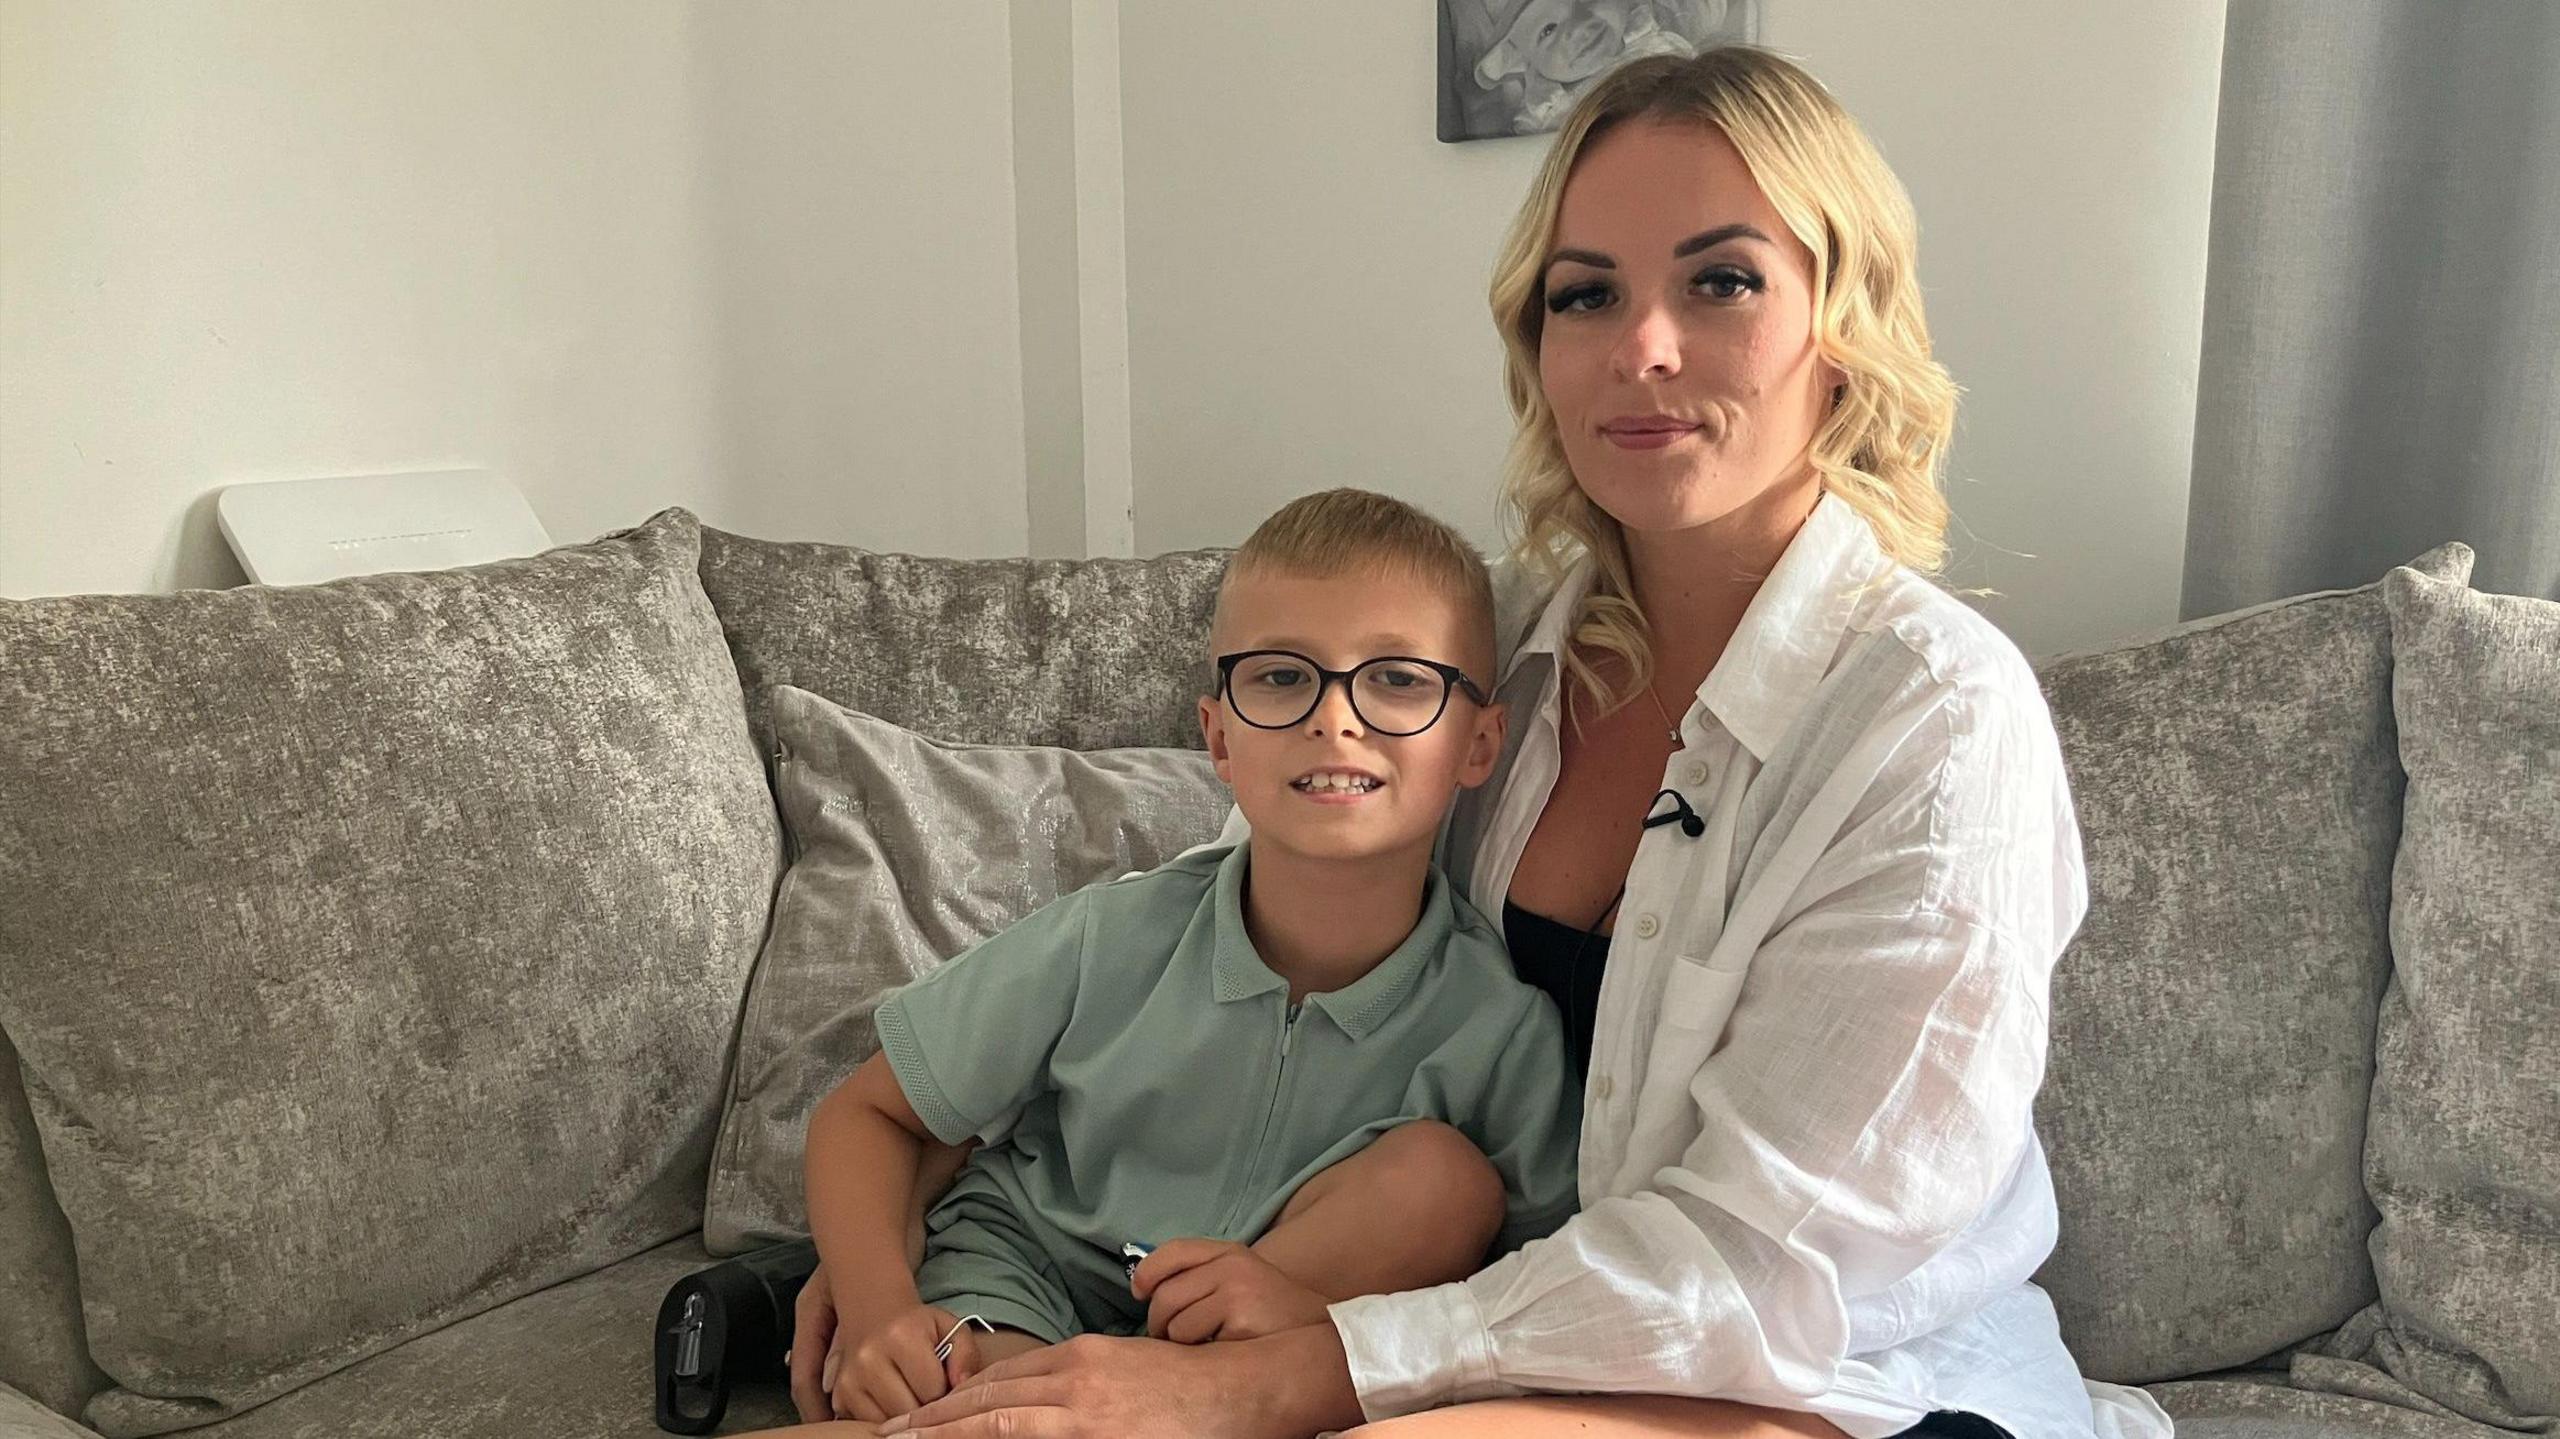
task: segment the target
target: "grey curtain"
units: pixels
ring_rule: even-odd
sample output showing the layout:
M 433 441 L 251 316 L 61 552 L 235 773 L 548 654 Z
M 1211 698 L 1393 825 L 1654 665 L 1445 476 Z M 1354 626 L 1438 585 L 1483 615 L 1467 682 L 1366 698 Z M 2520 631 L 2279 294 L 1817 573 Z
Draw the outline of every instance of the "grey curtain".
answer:
M 2192 618 L 2300 592 L 2362 584 L 2442 540 L 2460 539 L 2477 549 L 2476 588 L 2560 598 L 2560 0 L 2234 0 L 2228 9 L 2182 615 Z

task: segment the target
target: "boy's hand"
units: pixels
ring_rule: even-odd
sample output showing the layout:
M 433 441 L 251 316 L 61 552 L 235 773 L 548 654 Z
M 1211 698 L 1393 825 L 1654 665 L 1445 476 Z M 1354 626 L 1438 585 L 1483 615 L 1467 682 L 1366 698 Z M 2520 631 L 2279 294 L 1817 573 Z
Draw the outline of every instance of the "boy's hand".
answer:
M 973 1334 L 964 1329 L 955 1336 L 949 1361 L 935 1358 L 936 1347 L 958 1320 L 939 1307 L 918 1304 L 896 1307 L 876 1316 L 858 1316 L 838 1298 L 843 1319 L 820 1381 L 835 1417 L 878 1422 L 907 1413 L 946 1394 L 978 1366 Z
M 1248 1246 L 1204 1239 L 1183 1239 L 1165 1243 L 1139 1264 L 1131 1279 L 1132 1294 L 1149 1303 L 1148 1334 L 1186 1344 L 1252 1338 L 1327 1321 L 1327 1299 L 1293 1279 Z
M 790 1390 L 800 1421 L 811 1425 L 835 1418 L 824 1380 L 833 1376 L 837 1315 L 833 1292 L 828 1286 L 826 1266 L 821 1262 L 806 1279 L 795 1304 L 795 1329 L 787 1355 L 790 1377 Z

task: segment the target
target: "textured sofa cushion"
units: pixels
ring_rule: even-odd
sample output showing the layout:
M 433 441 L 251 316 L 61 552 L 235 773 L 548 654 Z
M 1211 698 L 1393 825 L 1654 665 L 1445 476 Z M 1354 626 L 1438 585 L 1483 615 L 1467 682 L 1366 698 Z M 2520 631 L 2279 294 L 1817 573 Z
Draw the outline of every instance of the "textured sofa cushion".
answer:
M 378 1435 L 409 1439 L 665 1439 L 652 1421 L 652 1328 L 662 1296 L 683 1275 L 716 1262 L 691 1234 L 580 1278 L 538 1292 L 379 1354 L 237 1418 L 190 1433 L 188 1439 L 351 1439 Z M 797 1422 L 784 1384 L 744 1383 L 735 1389 L 718 1432 L 729 1434 Z
M 2388 973 L 2388 885 L 2402 791 L 2389 700 L 2389 624 L 2376 587 L 2306 596 L 2187 624 L 2144 642 L 2046 661 L 2039 669 L 2069 769 L 2090 877 L 2091 911 L 2053 978 L 2050 1070 L 2037 1107 L 2063 1219 L 2058 1248 L 2041 1273 L 2074 1353 L 2091 1377 L 2134 1384 L 2230 1367 L 2341 1324 L 2375 1294 L 2363 1241 L 2374 1220 L 2358 1169 L 2377 1006 Z M 2470 551 L 2448 545 L 2417 562 L 2457 584 L 2467 577 Z
M 0 1381 L 63 1413 L 73 1413 L 107 1382 L 89 1358 L 80 1308 L 71 1234 L 47 1178 L 35 1117 L 26 1097 L 15 1049 L 0 1030 L 0 1295 L 6 1295 L 7 1323 L 0 1323 Z
M 0 602 L 0 1026 L 16 1046 L 52 1183 L 73 1233 L 91 1354 L 118 1385 L 88 1403 L 91 1426 L 125 1436 L 198 1424 L 282 1393 L 408 1337 L 696 1228 L 731 1028 L 779 873 L 778 830 L 716 620 L 696 580 L 697 524 L 673 510 L 614 538 L 469 570 L 356 578 L 317 586 Z
M 25 1393 L 5 1383 L 0 1383 L 0 1439 L 95 1439 L 94 1433 L 64 1417 L 57 1411 L 37 1402 Z
M 2401 570 L 2385 581 L 2397 659 L 2393 691 L 2408 794 L 2392 889 L 2393 981 L 2383 1001 L 2365 1175 L 2382 1219 L 2371 1240 L 2381 1299 L 2312 1356 L 2295 1357 L 2295 1382 L 2446 1410 L 2507 1429 L 2560 1435 L 2560 604 L 2525 597 L 2483 594 Z
M 840 545 L 764 542 L 705 529 L 701 573 L 735 656 L 759 746 L 769 746 L 765 689 L 785 683 L 937 739 L 1091 749 L 1127 746 L 1196 747 L 1201 742 L 1192 704 L 1202 685 L 1208 620 L 1225 560 L 1222 551 L 1177 552 L 1143 560 L 960 560 L 877 553 Z
M 2212 1375 L 2155 1386 L 2151 1392 L 2175 1421 L 2177 1439 L 2499 1439 L 2499 1431 L 2465 1421 L 2339 1395 L 2288 1388 L 2280 1374 Z
M 783 754 L 776 783 L 794 854 L 743 1012 L 736 1070 L 714 1163 L 705 1222 L 709 1246 L 721 1253 L 806 1234 L 801 1165 L 808 1116 L 825 1091 L 878 1049 L 872 1016 L 885 993 L 1064 894 L 1091 882 L 1154 866 L 1217 834 L 1229 800 L 1206 755 L 1196 750 L 1133 748 L 1080 752 L 1055 747 L 947 746 L 784 685 L 771 691 L 771 719 Z

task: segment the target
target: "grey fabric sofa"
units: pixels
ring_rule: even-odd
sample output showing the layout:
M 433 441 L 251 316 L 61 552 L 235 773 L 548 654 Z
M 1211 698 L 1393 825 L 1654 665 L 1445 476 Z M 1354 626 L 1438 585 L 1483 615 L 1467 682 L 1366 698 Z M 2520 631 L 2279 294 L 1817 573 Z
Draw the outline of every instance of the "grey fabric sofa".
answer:
M 1095 562 L 933 560 L 723 535 L 671 510 L 632 530 L 505 565 L 290 588 L 0 602 L 0 1439 L 107 1434 L 604 1438 L 650 1434 L 650 1325 L 667 1286 L 706 1263 L 703 1204 L 745 990 L 787 860 L 767 787 L 767 687 L 784 682 L 936 737 L 1003 744 L 1186 746 L 1216 554 Z M 2083 815 L 2093 907 L 2057 977 L 2043 1126 L 2061 1200 L 2061 1242 L 2041 1278 L 2091 1375 L 2151 1386 L 2189 1434 L 2215 1439 L 2560 1432 L 2560 831 L 2560 605 L 2468 591 L 2469 551 L 2450 544 L 2373 586 L 2268 605 L 2040 665 Z M 742 1393 L 724 1430 L 788 1421 L 785 1396 Z

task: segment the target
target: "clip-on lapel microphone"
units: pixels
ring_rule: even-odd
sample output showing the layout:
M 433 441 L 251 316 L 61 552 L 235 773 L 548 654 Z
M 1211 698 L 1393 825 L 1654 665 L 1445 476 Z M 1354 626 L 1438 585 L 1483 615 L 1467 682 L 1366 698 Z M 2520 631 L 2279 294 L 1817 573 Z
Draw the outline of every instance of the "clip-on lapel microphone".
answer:
M 1677 822 L 1685 836 L 1693 839 L 1702 836 L 1706 824 L 1677 790 L 1663 789 L 1654 796 L 1642 828 L 1647 829 Z M 1658 808 L 1666 797 L 1675 806 L 1671 812 L 1657 815 L 1650 813 L 1651 809 Z

